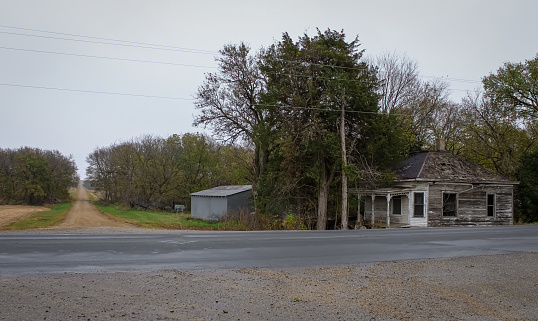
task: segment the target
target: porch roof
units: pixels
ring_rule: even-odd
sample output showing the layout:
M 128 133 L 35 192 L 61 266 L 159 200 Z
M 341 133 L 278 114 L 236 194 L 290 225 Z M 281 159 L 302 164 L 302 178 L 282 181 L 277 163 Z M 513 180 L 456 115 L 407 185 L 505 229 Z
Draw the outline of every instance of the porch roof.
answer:
M 390 188 L 367 189 L 353 188 L 349 189 L 349 192 L 354 194 L 369 195 L 381 196 L 385 196 L 390 194 L 391 196 L 406 195 L 414 189 L 411 187 L 392 187 Z

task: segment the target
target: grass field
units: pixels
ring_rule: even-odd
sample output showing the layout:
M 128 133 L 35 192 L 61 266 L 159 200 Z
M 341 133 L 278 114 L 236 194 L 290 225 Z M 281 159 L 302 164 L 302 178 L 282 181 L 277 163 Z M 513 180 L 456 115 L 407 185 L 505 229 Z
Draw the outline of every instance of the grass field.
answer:
M 39 212 L 30 217 L 26 219 L 11 223 L 11 224 L 5 227 L 5 229 L 12 230 L 32 229 L 43 228 L 49 227 L 59 223 L 64 220 L 68 211 L 72 208 L 72 204 L 71 202 L 65 203 L 53 205 L 49 211 Z
M 192 219 L 189 213 L 178 213 L 156 212 L 142 211 L 130 209 L 121 209 L 114 205 L 105 206 L 96 201 L 95 204 L 100 211 L 116 217 L 128 222 L 145 228 L 168 229 L 179 229 L 202 230 L 240 230 L 242 229 L 238 223 L 230 222 L 211 222 L 198 219 Z

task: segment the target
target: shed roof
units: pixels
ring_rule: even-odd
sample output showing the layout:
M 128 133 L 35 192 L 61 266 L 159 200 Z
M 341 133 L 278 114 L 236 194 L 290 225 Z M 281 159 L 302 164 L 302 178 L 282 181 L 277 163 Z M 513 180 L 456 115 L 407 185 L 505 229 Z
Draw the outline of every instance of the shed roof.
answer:
M 230 185 L 226 186 L 220 186 L 205 190 L 194 193 L 191 193 L 191 196 L 195 196 L 216 197 L 224 197 L 229 196 L 243 192 L 248 191 L 252 189 L 252 185 Z
M 410 180 L 437 181 L 471 182 L 476 183 L 496 182 L 501 183 L 516 184 L 516 183 L 500 175 L 491 172 L 451 153 L 446 151 L 430 151 L 419 153 L 411 156 L 396 167 L 397 180 Z

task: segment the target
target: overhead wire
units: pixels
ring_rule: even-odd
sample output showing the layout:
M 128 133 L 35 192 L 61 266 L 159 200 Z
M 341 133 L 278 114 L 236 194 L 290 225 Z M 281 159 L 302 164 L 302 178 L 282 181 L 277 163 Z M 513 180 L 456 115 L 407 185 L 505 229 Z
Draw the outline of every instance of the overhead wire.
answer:
M 75 39 L 56 37 L 51 36 L 35 35 L 26 34 L 10 32 L 0 31 L 0 34 L 5 34 L 22 36 L 42 38 L 48 39 L 63 40 L 81 42 L 97 44 L 101 44 L 117 46 L 132 47 L 138 48 L 160 50 L 171 51 L 192 53 L 199 54 L 209 54 L 213 55 L 216 53 L 202 50 L 191 49 L 176 47 L 167 47 L 155 45 L 138 45 L 126 43 L 118 43 L 98 41 L 79 39 Z
M 0 27 L 21 30 L 84 38 L 117 42 L 116 43 L 65 38 L 37 35 L 33 35 L 11 32 L 0 31 L 0 33 L 23 36 L 74 41 L 111 45 L 135 47 L 150 49 L 179 51 L 184 52 L 204 54 L 220 54 L 220 52 L 197 49 L 155 44 L 108 38 L 88 36 L 68 33 L 57 32 L 35 29 L 3 25 L 0 25 Z M 213 67 L 178 63 L 114 57 L 99 56 L 79 54 L 19 48 L 5 47 L 0 47 L 0 49 L 23 51 L 37 53 L 41 53 L 89 58 L 103 59 L 144 63 L 181 66 L 187 67 L 206 68 L 218 68 Z M 142 95 L 123 93 L 104 92 L 89 90 L 84 90 L 60 88 L 33 86 L 28 85 L 0 84 L 6 86 L 12 86 L 32 88 L 73 91 L 91 93 L 120 95 L 172 99 L 178 99 L 189 100 L 184 98 L 155 96 L 149 95 Z M 418 77 L 440 79 L 452 82 L 482 83 L 478 81 L 464 79 L 432 76 L 420 75 Z M 313 63 L 309 64 L 326 67 L 362 70 L 370 67 L 348 67 L 325 64 L 320 64 Z M 352 82 L 363 81 L 358 79 L 341 79 L 341 81 L 354 81 Z M 305 63 L 300 61 L 283 60 L 284 62 L 297 63 Z M 294 74 L 293 76 L 305 77 L 309 77 L 309 75 Z M 450 91 L 469 91 L 461 89 L 447 89 Z M 376 70 L 381 73 L 386 72 L 382 70 Z M 331 77 L 326 80 L 333 80 Z
M 143 60 L 126 58 L 112 57 L 100 56 L 80 54 L 68 53 L 62 52 L 48 51 L 29 49 L 6 47 L 0 46 L 0 49 L 20 51 L 38 53 L 42 53 L 60 55 L 80 57 L 87 58 L 92 58 L 113 60 L 135 62 L 157 64 L 170 65 L 190 67 L 203 68 L 213 69 L 216 67 L 211 66 L 207 66 L 187 64 L 168 62 Z
M 77 89 L 63 88 L 53 87 L 39 86 L 16 84 L 4 83 L 0 83 L 0 86 L 19 87 L 26 88 L 41 89 L 62 91 L 77 92 L 87 93 L 94 94 L 103 94 L 112 95 L 127 96 L 149 98 L 167 99 L 178 100 L 195 100 L 192 98 L 171 97 L 167 96 L 147 95 L 140 94 L 124 93 L 114 92 L 100 91 Z
M 187 67 L 204 68 L 211 69 L 215 69 L 218 67 L 211 66 L 207 66 L 188 64 L 176 63 L 172 62 L 154 61 L 135 59 L 115 57 L 100 56 L 80 54 L 51 51 L 38 50 L 21 48 L 17 48 L 0 46 L 0 49 L 9 50 L 28 52 L 35 53 L 42 53 L 49 54 L 70 56 L 86 58 L 104 59 L 111 60 L 134 62 L 155 64 L 170 65 Z M 311 76 L 304 74 L 296 73 L 294 74 L 285 74 L 283 75 L 307 78 Z M 363 80 L 357 79 L 338 79 L 339 81 L 352 82 L 363 82 Z M 321 77 L 318 79 L 325 80 L 335 80 L 332 78 L 327 78 Z M 421 76 L 424 77 L 435 78 L 446 79 L 442 77 L 425 76 Z M 467 90 L 455 89 L 448 89 L 454 91 L 465 91 Z M 460 80 L 467 82 L 474 82 L 469 80 Z M 278 74 L 275 72 L 271 72 L 271 74 Z
M 283 105 L 261 104 L 256 104 L 256 106 L 263 107 L 273 107 L 291 109 L 295 109 L 314 110 L 319 111 L 336 112 L 341 113 L 342 111 L 341 109 L 335 109 L 320 107 L 313 107 L 299 106 Z M 348 110 L 344 110 L 344 112 L 348 113 L 369 114 L 387 114 L 382 112 L 376 111 L 364 111 L 352 110 L 346 109 Z M 391 115 L 399 115 L 401 116 L 406 114 L 394 113 L 388 113 Z
M 163 96 L 149 95 L 137 94 L 125 93 L 111 92 L 101 91 L 85 90 L 66 88 L 39 86 L 24 85 L 18 84 L 0 83 L 0 86 L 18 87 L 27 88 L 40 89 L 61 91 L 78 92 L 94 94 L 103 94 L 112 95 L 127 96 L 149 98 L 167 99 L 176 100 L 188 100 L 192 101 L 196 99 L 192 98 L 187 98 L 175 97 Z M 333 112 L 341 112 L 341 109 L 334 109 L 319 107 L 294 106 L 286 105 L 257 104 L 256 104 L 256 106 L 263 107 L 276 107 L 286 109 L 298 109 L 313 110 Z M 374 114 L 379 114 L 379 112 L 367 111 L 345 110 L 346 113 Z M 399 114 L 391 113 L 391 115 L 401 115 Z
M 134 44 L 133 47 L 137 47 L 149 49 L 167 50 L 178 51 L 183 51 L 193 53 L 221 55 L 219 51 L 214 51 L 166 45 L 155 44 L 125 40 L 101 37 L 90 36 L 68 33 L 56 32 L 37 29 L 26 28 L 4 25 L 0 25 L 0 27 L 21 30 L 45 33 L 92 39 L 119 42 L 120 44 L 116 43 L 87 41 L 80 39 L 74 39 L 53 37 L 6 32 L 0 31 L 0 33 L 26 36 L 65 40 L 78 41 L 103 44 L 118 45 L 123 45 L 120 43 Z M 419 75 L 420 77 L 425 78 L 443 79 L 448 81 L 472 83 L 481 83 L 481 81 L 439 76 Z M 342 69 L 363 70 L 369 67 L 349 67 L 326 64 L 322 64 L 310 63 L 312 65 L 336 68 Z M 281 60 L 285 62 L 298 63 L 303 63 L 302 61 Z M 138 61 L 134 59 L 130 61 L 141 62 L 149 62 L 142 60 Z M 129 61 L 129 59 L 116 58 L 119 60 L 124 60 Z M 385 72 L 387 71 L 379 70 L 379 72 Z M 195 65 L 186 65 L 190 67 Z M 150 62 L 151 63 L 160 63 L 158 62 Z M 173 63 L 164 63 L 167 64 L 175 64 Z M 68 54 L 72 56 L 76 54 Z M 90 57 L 94 59 L 98 57 Z M 14 49 L 17 50 L 24 50 L 22 49 Z
M 53 34 L 84 38 L 110 41 L 128 43 L 133 44 L 144 45 L 148 46 L 166 48 L 177 49 L 190 50 L 202 53 L 215 54 L 219 53 L 216 51 L 205 50 L 174 46 L 157 44 L 142 42 L 125 40 L 119 39 L 100 37 L 90 36 L 70 33 L 56 32 L 38 29 L 25 28 L 21 27 L 12 26 L 4 25 L 0 25 L 0 27 L 21 30 Z

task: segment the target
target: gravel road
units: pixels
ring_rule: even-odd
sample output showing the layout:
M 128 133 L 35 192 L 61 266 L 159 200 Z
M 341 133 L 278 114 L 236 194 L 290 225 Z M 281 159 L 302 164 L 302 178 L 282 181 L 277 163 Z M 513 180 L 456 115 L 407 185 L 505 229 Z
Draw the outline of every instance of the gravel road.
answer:
M 422 261 L 390 262 L 340 267 L 321 267 L 302 269 L 185 270 L 172 270 L 146 273 L 126 272 L 95 274 L 64 274 L 0 277 L 0 320 L 538 320 L 538 253 L 518 253 L 514 254 Z
M 73 205 L 66 218 L 61 224 L 53 227 L 54 228 L 63 229 L 91 227 L 132 227 L 132 225 L 115 220 L 111 216 L 101 213 L 91 202 L 87 191 L 83 186 L 81 180 L 78 187 L 76 198 L 73 202 Z

